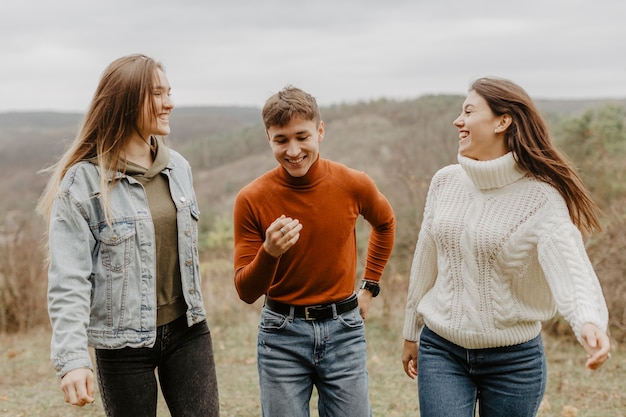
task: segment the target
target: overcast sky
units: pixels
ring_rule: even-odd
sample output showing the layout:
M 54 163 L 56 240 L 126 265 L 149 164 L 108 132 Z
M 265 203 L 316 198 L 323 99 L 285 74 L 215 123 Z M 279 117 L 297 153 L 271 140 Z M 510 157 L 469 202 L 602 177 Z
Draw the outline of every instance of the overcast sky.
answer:
M 626 98 L 626 0 L 527 0 L 523 1 L 395 0 L 119 0 L 27 0 L 2 2 L 0 9 L 0 112 L 29 110 L 85 111 L 104 68 L 115 58 L 140 51 L 164 63 L 177 106 L 220 105 L 262 106 L 266 98 L 289 83 L 311 92 L 321 105 L 348 103 L 379 98 L 408 99 L 427 94 L 450 93 L 464 94 L 473 78 L 486 75 L 502 76 L 518 83 L 535 98 Z

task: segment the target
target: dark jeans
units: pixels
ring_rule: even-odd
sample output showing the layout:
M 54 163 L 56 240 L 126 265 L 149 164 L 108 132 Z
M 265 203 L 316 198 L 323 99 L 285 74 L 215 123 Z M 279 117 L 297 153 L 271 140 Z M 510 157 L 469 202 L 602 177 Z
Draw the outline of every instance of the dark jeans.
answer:
M 113 350 L 95 349 L 100 392 L 107 417 L 155 417 L 157 405 L 157 382 L 154 369 L 158 369 L 159 383 L 172 417 L 206 417 L 219 416 L 219 403 L 217 383 L 211 336 L 206 320 L 188 328 L 185 316 L 158 328 L 155 346 L 151 348 L 126 348 Z

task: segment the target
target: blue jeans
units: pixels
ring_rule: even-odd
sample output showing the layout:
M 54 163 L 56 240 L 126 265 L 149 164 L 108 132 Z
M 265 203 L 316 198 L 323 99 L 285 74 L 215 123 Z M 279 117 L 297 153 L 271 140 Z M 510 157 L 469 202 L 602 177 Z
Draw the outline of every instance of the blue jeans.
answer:
M 371 417 L 371 411 L 368 393 L 368 376 L 366 362 L 366 347 L 364 323 L 359 311 L 358 307 L 341 315 L 335 314 L 333 318 L 317 321 L 294 317 L 292 308 L 290 315 L 282 315 L 264 307 L 260 319 L 257 350 L 261 397 L 262 414 L 266 417 L 309 417 L 310 402 L 313 386 L 317 386 L 319 417 Z
M 154 369 L 158 369 L 159 383 L 172 417 L 219 417 L 219 401 L 211 335 L 206 320 L 188 328 L 185 316 L 172 322 L 158 327 L 155 346 L 151 348 L 95 349 L 99 384 L 103 404 L 108 417 L 155 417 L 157 405 L 157 383 Z
M 418 356 L 418 386 L 420 410 L 420 417 L 474 417 L 477 402 L 480 417 L 531 417 L 536 415 L 545 390 L 547 373 L 546 364 L 542 341 L 540 335 L 530 341 L 512 346 L 484 349 L 465 349 L 446 340 L 425 327 L 421 333 Z

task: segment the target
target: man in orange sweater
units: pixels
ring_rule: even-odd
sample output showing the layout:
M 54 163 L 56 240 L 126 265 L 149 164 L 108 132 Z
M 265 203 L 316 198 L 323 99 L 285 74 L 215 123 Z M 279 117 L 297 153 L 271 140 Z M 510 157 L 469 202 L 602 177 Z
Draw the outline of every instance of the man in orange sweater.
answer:
M 234 208 L 234 254 L 235 284 L 241 300 L 253 304 L 262 294 L 266 296 L 260 320 L 257 348 L 262 410 L 264 417 L 308 416 L 313 384 L 317 387 L 319 398 L 318 405 L 320 416 L 371 416 L 368 388 L 364 319 L 367 315 L 371 301 L 379 292 L 378 283 L 392 250 L 395 232 L 395 217 L 389 202 L 378 190 L 373 180 L 365 174 L 319 156 L 319 146 L 324 136 L 324 127 L 315 98 L 302 90 L 289 86 L 268 99 L 262 111 L 268 142 L 279 165 L 239 191 Z M 360 289 L 355 295 L 357 253 L 355 224 L 360 214 L 371 224 L 364 275 Z

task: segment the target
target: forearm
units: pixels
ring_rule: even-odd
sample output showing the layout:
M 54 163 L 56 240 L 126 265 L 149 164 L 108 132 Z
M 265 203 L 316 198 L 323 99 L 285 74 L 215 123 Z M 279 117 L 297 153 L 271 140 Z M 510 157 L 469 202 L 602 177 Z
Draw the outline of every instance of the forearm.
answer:
M 395 233 L 395 229 L 391 228 L 380 232 L 374 229 L 371 231 L 368 243 L 368 249 L 366 259 L 366 264 L 363 278 L 369 280 L 378 281 L 380 278 L 386 265 L 392 253 Z
M 437 275 L 437 256 L 436 245 L 429 232 L 427 225 L 423 224 L 418 240 L 411 267 L 406 305 L 405 321 L 403 331 L 404 338 L 408 340 L 418 340 L 421 331 L 424 325 L 422 315 L 417 313 L 417 308 L 421 300 L 424 296 L 434 285 Z
M 235 264 L 240 266 L 236 267 L 235 276 L 235 286 L 239 295 L 240 299 L 249 304 L 253 303 L 260 297 L 267 292 L 272 283 L 278 267 L 279 258 L 274 258 L 266 252 L 261 244 L 258 250 L 252 261 L 246 264 L 245 261 L 237 260 Z M 241 256 L 244 259 L 249 257 Z
M 88 349 L 87 329 L 90 321 L 92 285 L 90 278 L 92 271 L 92 252 L 95 242 L 88 225 L 78 213 L 65 210 L 73 205 L 69 204 L 54 207 L 49 233 L 50 263 L 48 273 L 48 312 L 52 327 L 51 356 L 55 369 L 60 376 L 78 367 L 92 367 Z
M 582 328 L 585 323 L 593 323 L 600 329 L 606 332 L 608 323 L 608 312 L 599 282 L 592 265 L 586 253 L 582 239 L 579 235 L 578 231 L 572 226 L 556 230 L 554 236 L 540 240 L 538 250 L 540 263 L 559 311 L 570 324 L 579 341 L 581 341 L 582 334 Z
M 89 324 L 91 284 L 86 278 L 73 277 L 67 275 L 59 276 L 52 271 L 49 275 L 48 304 L 48 312 L 52 328 L 51 345 L 51 357 L 56 371 L 60 377 L 73 369 L 81 367 L 92 368 L 91 360 L 88 350 L 87 328 Z
M 370 219 L 375 222 L 369 236 L 364 279 L 378 281 L 382 275 L 383 271 L 389 260 L 394 246 L 396 225 L 395 216 L 390 205 L 383 199 L 377 212 L 381 213 L 380 219 Z

